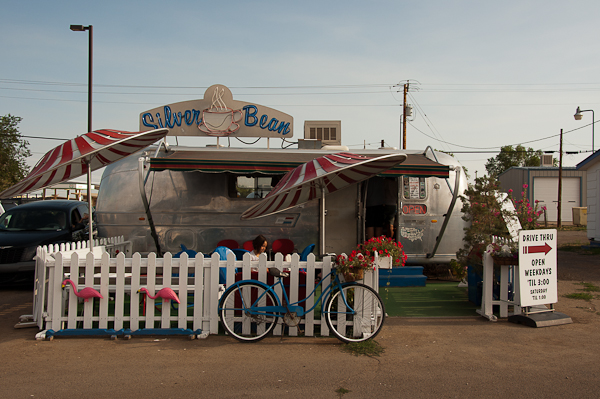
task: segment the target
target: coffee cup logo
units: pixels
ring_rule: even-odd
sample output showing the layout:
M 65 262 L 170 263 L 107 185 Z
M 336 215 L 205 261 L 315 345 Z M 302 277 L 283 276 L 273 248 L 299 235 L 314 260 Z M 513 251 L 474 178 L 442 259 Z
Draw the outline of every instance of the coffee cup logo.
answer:
M 241 120 L 243 115 L 241 110 L 234 110 L 226 106 L 223 100 L 224 89 L 217 87 L 213 94 L 211 107 L 203 110 L 202 115 L 202 121 L 198 126 L 199 130 L 211 136 L 219 136 L 217 137 L 228 136 L 238 130 L 240 126 L 237 122 Z

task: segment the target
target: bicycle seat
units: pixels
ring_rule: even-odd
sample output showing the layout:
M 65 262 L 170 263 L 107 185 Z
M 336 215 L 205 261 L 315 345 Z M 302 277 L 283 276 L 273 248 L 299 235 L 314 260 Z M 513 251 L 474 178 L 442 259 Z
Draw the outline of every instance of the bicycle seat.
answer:
M 280 271 L 279 269 L 273 267 L 268 269 L 269 274 L 272 276 L 280 278 L 284 278 L 289 276 L 289 273 Z

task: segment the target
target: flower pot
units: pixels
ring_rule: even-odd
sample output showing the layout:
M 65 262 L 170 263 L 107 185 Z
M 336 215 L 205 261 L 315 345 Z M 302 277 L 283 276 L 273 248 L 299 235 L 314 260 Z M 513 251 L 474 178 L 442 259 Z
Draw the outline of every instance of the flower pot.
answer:
M 392 257 L 388 256 L 384 257 L 379 257 L 377 258 L 376 267 L 380 269 L 391 269 L 392 267 Z
M 351 282 L 359 280 L 362 280 L 364 277 L 364 269 L 360 268 L 361 269 L 354 270 L 350 272 L 343 273 L 343 275 L 345 282 Z
M 500 266 L 507 265 L 517 265 L 518 263 L 518 258 L 515 258 L 511 256 L 509 257 L 492 256 L 493 260 L 496 265 L 502 265 Z

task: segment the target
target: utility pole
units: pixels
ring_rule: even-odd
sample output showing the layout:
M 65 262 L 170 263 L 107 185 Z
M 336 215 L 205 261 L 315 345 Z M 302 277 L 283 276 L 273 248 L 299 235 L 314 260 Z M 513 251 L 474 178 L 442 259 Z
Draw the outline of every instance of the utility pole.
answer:
M 402 149 L 406 149 L 406 132 L 407 102 L 407 95 L 409 87 L 409 83 L 408 82 L 404 85 L 404 89 L 403 110 L 403 115 L 402 120 L 403 118 L 402 126 L 403 130 L 402 139 Z
M 558 188 L 558 202 L 557 209 L 558 213 L 557 220 L 557 229 L 561 229 L 561 208 L 562 186 L 562 168 L 563 148 L 562 150 L 563 142 L 563 129 L 561 129 L 560 134 L 559 158 L 559 165 Z

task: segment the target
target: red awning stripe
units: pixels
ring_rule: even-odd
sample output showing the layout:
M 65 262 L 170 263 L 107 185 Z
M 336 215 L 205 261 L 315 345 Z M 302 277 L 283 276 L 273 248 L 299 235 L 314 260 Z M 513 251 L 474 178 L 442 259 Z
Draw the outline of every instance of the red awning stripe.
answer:
M 84 155 L 89 153 L 93 151 L 94 147 L 89 144 L 85 139 L 84 136 L 79 136 L 74 139 L 76 145 L 80 155 Z
M 339 169 L 336 165 L 329 160 L 327 156 L 325 156 L 315 159 L 315 160 L 318 164 L 325 172 L 329 173 Z
M 112 144 L 117 140 L 112 140 L 109 136 L 97 134 L 96 132 L 89 132 L 91 133 L 87 133 L 86 137 L 93 140 L 96 143 L 105 146 L 111 144 Z
M 314 162 L 309 162 L 311 163 L 307 163 L 305 171 L 305 178 L 306 180 L 310 180 L 317 177 L 317 170 L 315 166 Z

